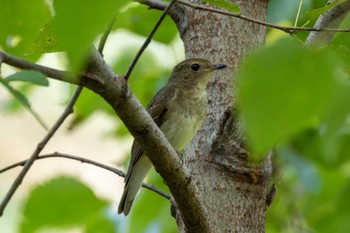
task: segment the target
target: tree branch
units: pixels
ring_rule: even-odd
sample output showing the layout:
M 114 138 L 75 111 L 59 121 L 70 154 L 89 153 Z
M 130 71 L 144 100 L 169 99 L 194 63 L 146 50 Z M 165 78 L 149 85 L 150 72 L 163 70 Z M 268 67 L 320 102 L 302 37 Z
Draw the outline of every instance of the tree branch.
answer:
M 52 154 L 43 155 L 39 156 L 36 160 L 38 160 L 50 158 L 64 158 L 79 161 L 82 163 L 86 163 L 112 172 L 116 174 L 121 177 L 125 177 L 125 173 L 122 171 L 113 167 L 91 160 L 81 157 L 56 152 Z M 143 183 L 142 186 L 143 187 L 156 193 L 165 198 L 170 200 L 171 196 L 165 192 L 153 186 Z M 28 160 L 25 160 L 18 162 L 1 169 L 0 168 L 0 173 L 3 173 L 16 167 L 23 166 L 27 163 Z
M 104 62 L 101 56 L 95 50 L 91 55 L 87 72 L 96 78 L 97 82 L 104 85 L 96 87 L 93 82 L 85 82 L 87 87 L 99 94 L 112 106 L 114 110 L 134 137 L 140 144 L 144 152 L 148 156 L 155 168 L 160 174 L 168 186 L 179 208 L 180 212 L 186 221 L 186 226 L 190 233 L 194 227 L 201 232 L 208 232 L 208 225 L 202 223 L 207 223 L 205 211 L 196 194 L 196 186 L 191 180 L 191 175 L 187 168 L 183 166 L 176 152 L 165 137 L 163 133 L 157 126 L 151 117 L 131 91 L 126 80 L 121 76 L 117 77 L 113 72 Z
M 4 211 L 4 210 L 14 194 L 22 182 L 25 176 L 39 155 L 42 150 L 65 120 L 68 116 L 70 114 L 73 112 L 73 107 L 82 89 L 83 88 L 79 86 L 76 90 L 73 96 L 62 114 L 43 139 L 37 146 L 36 148 L 30 157 L 26 162 L 23 168 L 16 178 L 0 204 L 0 215 L 1 217 Z
M 205 211 L 196 195 L 196 186 L 191 180 L 191 175 L 187 168 L 183 166 L 176 152 L 173 148 L 145 109 L 131 91 L 127 81 L 123 76 L 117 76 L 105 63 L 100 53 L 96 50 L 92 48 L 86 70 L 80 80 L 64 78 L 72 73 L 65 72 L 34 64 L 17 57 L 0 52 L 0 59 L 2 58 L 4 63 L 20 68 L 39 71 L 51 78 L 75 84 L 79 84 L 88 88 L 98 94 L 109 103 L 133 136 L 140 144 L 145 153 L 149 158 L 168 186 L 179 208 L 180 213 L 186 221 L 185 225 L 190 233 L 193 228 L 203 233 L 208 232 L 208 225 L 202 223 L 207 223 Z
M 147 37 L 144 43 L 134 58 L 127 71 L 124 77 L 127 81 L 134 67 L 144 51 L 147 47 L 149 43 L 150 43 L 152 38 L 155 33 L 170 9 L 177 0 L 172 0 L 167 6 L 158 20 L 150 33 Z
M 98 51 L 100 54 L 103 54 L 103 50 L 106 43 L 109 35 L 115 22 L 116 18 L 114 15 L 110 23 L 109 24 L 101 37 L 100 42 L 99 40 Z
M 350 9 L 350 0 L 346 0 L 346 1 L 336 6 L 330 10 L 322 14 L 317 20 L 315 24 L 315 28 L 316 28 L 324 31 L 313 31 L 311 32 L 306 40 L 305 44 L 309 46 L 310 47 L 321 46 L 329 44 L 333 39 L 335 35 L 336 31 L 329 31 L 325 32 L 324 28 L 338 28 L 345 17 L 348 13 Z
M 59 81 L 62 81 L 74 84 L 79 84 L 79 80 L 75 78 L 72 77 L 74 77 L 72 73 L 51 68 L 33 63 L 18 57 L 0 51 L 0 60 L 4 63 L 17 68 L 21 69 L 38 71 L 51 78 L 55 79 Z
M 60 81 L 66 82 L 72 84 L 80 85 L 86 87 L 92 86 L 96 89 L 104 86 L 104 80 L 98 77 L 98 73 L 94 77 L 92 74 L 85 72 L 78 75 L 78 76 L 72 73 L 67 71 L 63 71 L 56 69 L 36 64 L 15 56 L 4 52 L 0 51 L 0 59 L 4 63 L 11 66 L 21 69 L 28 70 L 34 70 L 40 72 L 50 78 Z M 97 51 L 93 48 L 90 53 L 94 53 Z M 114 74 L 114 78 L 116 77 Z

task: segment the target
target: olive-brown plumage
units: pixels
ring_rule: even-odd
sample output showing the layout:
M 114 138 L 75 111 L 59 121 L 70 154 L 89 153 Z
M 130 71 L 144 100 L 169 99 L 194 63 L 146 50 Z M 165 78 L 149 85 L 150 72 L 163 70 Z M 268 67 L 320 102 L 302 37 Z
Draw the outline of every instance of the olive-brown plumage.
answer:
M 162 131 L 170 143 L 176 150 L 181 151 L 192 140 L 203 121 L 207 112 L 207 100 L 206 87 L 213 71 L 217 69 L 221 69 L 226 67 L 226 65 L 220 64 L 213 65 L 209 61 L 202 59 L 188 59 L 178 64 L 174 69 L 166 85 L 155 95 L 147 106 L 147 110 L 158 126 Z M 118 213 L 122 213 L 128 215 L 135 197 L 142 184 L 143 180 L 152 166 L 151 162 L 143 152 L 137 141 L 134 141 L 131 151 L 131 159 L 125 179 L 125 185 L 123 194 L 119 204 Z

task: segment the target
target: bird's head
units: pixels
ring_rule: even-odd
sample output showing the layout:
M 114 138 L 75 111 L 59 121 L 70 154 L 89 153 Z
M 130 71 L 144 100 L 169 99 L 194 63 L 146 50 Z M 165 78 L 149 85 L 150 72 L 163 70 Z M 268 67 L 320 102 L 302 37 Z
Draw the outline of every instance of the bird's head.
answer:
M 169 82 L 174 84 L 178 86 L 192 87 L 205 88 L 214 70 L 226 68 L 228 66 L 224 64 L 214 64 L 204 59 L 196 58 L 194 59 L 188 59 L 183 61 L 177 65 L 176 65 L 170 78 Z

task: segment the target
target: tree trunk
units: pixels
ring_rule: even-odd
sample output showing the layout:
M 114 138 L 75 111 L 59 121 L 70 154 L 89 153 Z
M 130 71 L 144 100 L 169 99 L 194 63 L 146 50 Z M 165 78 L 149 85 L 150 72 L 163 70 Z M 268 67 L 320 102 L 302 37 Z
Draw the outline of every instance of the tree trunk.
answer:
M 211 232 L 265 232 L 266 197 L 268 192 L 268 185 L 272 170 L 271 162 L 269 158 L 258 164 L 249 163 L 244 138 L 241 133 L 241 127 L 236 109 L 235 86 L 236 75 L 233 74 L 244 57 L 248 53 L 254 48 L 265 43 L 266 28 L 243 20 L 206 11 L 193 9 L 178 2 L 170 14 L 178 27 L 180 34 L 185 46 L 186 58 L 205 58 L 214 63 L 225 63 L 231 66 L 230 70 L 217 72 L 208 85 L 209 105 L 207 118 L 192 143 L 185 150 L 185 162 L 192 174 L 192 179 L 197 186 L 200 197 L 207 212 L 208 219 Z M 235 2 L 239 4 L 242 14 L 261 20 L 266 20 L 267 10 L 267 0 L 241 0 Z M 182 224 L 181 216 L 176 214 L 180 232 L 187 232 Z M 203 2 L 193 0 L 192 3 L 201 4 Z

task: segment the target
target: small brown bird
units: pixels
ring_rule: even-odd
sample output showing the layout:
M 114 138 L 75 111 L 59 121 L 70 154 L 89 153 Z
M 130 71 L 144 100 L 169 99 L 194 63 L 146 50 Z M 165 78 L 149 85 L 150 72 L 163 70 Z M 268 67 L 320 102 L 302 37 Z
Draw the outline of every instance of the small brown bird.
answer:
M 223 64 L 213 64 L 206 60 L 202 59 L 188 59 L 178 64 L 174 69 L 172 74 L 169 79 L 167 84 L 155 95 L 147 106 L 147 110 L 170 143 L 176 150 L 181 151 L 192 140 L 203 121 L 207 112 L 207 97 L 206 88 L 213 71 L 217 69 L 228 67 Z M 118 213 L 124 213 L 125 216 L 128 215 L 135 197 L 145 177 L 152 166 L 151 162 L 143 152 L 138 142 L 134 140 L 131 151 L 131 159 L 125 179 L 124 191 L 119 204 Z

